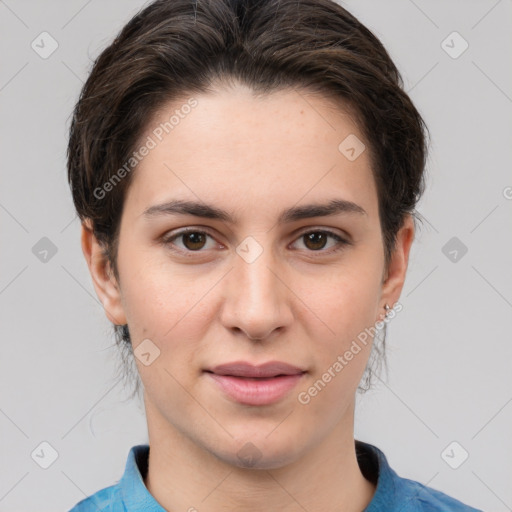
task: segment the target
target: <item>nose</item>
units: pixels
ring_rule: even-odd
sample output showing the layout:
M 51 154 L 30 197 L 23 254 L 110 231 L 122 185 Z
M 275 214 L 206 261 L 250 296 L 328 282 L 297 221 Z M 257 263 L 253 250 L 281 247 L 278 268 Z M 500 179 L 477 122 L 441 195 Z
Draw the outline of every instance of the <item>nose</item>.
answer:
M 265 249 L 253 260 L 235 254 L 233 260 L 234 268 L 226 275 L 227 282 L 221 314 L 221 321 L 225 327 L 236 334 L 242 333 L 251 340 L 260 341 L 270 338 L 274 332 L 285 330 L 293 322 L 293 314 L 290 301 L 293 294 L 290 290 L 288 280 L 288 273 L 284 265 L 278 263 L 270 249 Z

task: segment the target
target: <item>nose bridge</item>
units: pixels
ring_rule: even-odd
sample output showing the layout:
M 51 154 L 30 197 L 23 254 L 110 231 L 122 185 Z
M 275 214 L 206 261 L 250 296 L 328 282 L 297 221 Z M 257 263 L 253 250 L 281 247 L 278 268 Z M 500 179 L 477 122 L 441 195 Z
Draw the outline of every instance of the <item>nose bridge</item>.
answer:
M 239 297 L 242 301 L 245 299 L 250 301 L 249 306 L 254 301 L 261 299 L 272 302 L 280 292 L 277 279 L 275 274 L 279 272 L 272 248 L 270 242 L 271 237 L 270 235 L 261 242 L 251 236 L 247 236 L 236 248 L 237 257 L 235 261 L 234 277 L 239 286 L 241 287 Z
M 224 311 L 224 321 L 227 327 L 237 327 L 246 332 L 247 336 L 262 338 L 287 321 L 288 317 L 284 317 L 286 306 L 286 288 L 280 280 L 285 280 L 280 274 L 282 270 L 275 257 L 269 241 L 271 236 L 266 237 L 263 244 L 251 236 L 247 236 L 236 248 L 236 254 L 233 261 L 234 268 L 229 274 L 230 283 L 228 294 L 225 298 Z

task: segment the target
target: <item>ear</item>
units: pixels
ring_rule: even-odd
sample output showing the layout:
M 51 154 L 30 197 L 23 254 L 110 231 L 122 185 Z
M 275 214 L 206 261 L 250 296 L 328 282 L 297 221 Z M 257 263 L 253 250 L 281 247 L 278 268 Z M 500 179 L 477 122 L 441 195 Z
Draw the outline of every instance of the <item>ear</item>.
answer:
M 106 315 L 110 321 L 116 325 L 123 325 L 127 323 L 121 300 L 121 291 L 111 270 L 106 257 L 103 253 L 103 249 L 94 235 L 92 229 L 90 219 L 86 219 L 82 224 L 81 231 L 81 244 L 83 253 L 89 268 L 95 290 L 97 295 L 105 310 Z
M 382 308 L 387 303 L 391 308 L 398 301 L 404 284 L 408 264 L 410 249 L 414 239 L 415 229 L 412 215 L 408 214 L 405 219 L 403 225 L 397 234 L 395 249 L 392 254 L 388 268 L 384 271 L 383 284 L 379 303 Z M 382 314 L 380 320 L 385 315 Z

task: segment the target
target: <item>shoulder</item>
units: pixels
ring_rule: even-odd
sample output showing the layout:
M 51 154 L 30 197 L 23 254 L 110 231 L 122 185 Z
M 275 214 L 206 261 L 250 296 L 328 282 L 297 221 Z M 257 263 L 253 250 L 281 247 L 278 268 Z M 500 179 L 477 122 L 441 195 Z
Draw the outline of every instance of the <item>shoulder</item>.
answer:
M 80 501 L 71 509 L 67 512 L 125 512 L 125 508 L 123 504 L 123 500 L 121 499 L 118 485 L 117 484 L 105 488 L 98 491 L 94 494 Z
M 399 476 L 390 466 L 384 453 L 374 445 L 356 440 L 356 454 L 361 471 L 367 479 L 376 485 L 375 494 L 364 512 L 483 512 L 480 510 L 472 507 L 440 491 L 416 481 Z
M 480 510 L 472 507 L 440 491 L 416 481 L 396 476 L 396 484 L 400 494 L 403 508 L 400 509 L 403 512 L 483 512 Z
M 149 453 L 149 445 L 136 445 L 131 448 L 128 454 L 123 475 L 119 481 L 115 484 L 101 489 L 90 496 L 78 502 L 69 512 L 125 512 L 128 510 L 150 510 L 162 510 L 146 488 L 144 484 L 143 477 L 146 473 Z

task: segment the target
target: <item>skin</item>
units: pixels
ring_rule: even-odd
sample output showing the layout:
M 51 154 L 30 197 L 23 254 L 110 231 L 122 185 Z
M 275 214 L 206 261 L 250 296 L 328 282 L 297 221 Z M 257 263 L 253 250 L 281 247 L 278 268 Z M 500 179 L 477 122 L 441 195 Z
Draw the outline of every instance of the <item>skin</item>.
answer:
M 118 258 L 119 282 L 114 279 L 87 222 L 82 226 L 82 246 L 97 293 L 111 322 L 128 323 L 134 347 L 149 338 L 161 353 L 148 367 L 135 358 L 142 381 L 151 452 L 145 486 L 166 510 L 235 511 L 361 511 L 371 501 L 376 487 L 364 478 L 357 463 L 354 441 L 354 396 L 370 353 L 370 342 L 305 406 L 297 401 L 298 394 L 313 385 L 362 332 L 383 318 L 384 304 L 396 304 L 403 287 L 415 225 L 409 215 L 399 233 L 390 266 L 386 269 L 378 211 L 378 200 L 367 150 L 351 162 L 337 148 L 350 133 L 365 141 L 351 117 L 322 96 L 287 90 L 256 99 L 247 87 L 217 88 L 214 93 L 195 96 L 199 104 L 137 165 L 122 213 Z M 202 370 L 237 359 L 257 364 L 272 360 L 284 361 L 308 370 L 299 385 L 275 405 L 245 406 L 227 398 Z M 173 199 L 200 200 L 229 211 L 237 220 L 234 224 L 186 215 L 147 219 L 142 214 L 146 208 Z M 350 213 L 277 224 L 278 215 L 284 208 L 314 202 L 325 203 L 334 198 L 350 200 L 365 208 L 367 216 Z M 190 254 L 188 258 L 173 251 L 160 238 L 185 226 L 207 231 L 209 236 L 198 241 L 182 236 L 174 239 L 174 247 Z M 308 242 L 303 233 L 327 229 L 353 242 L 332 253 L 338 241 L 328 237 L 324 244 Z M 236 248 L 248 235 L 254 238 L 264 251 L 250 264 L 236 253 Z M 149 123 L 141 141 L 184 103 L 168 103 Z M 248 467 L 236 454 L 249 441 L 261 454 L 255 465 Z

